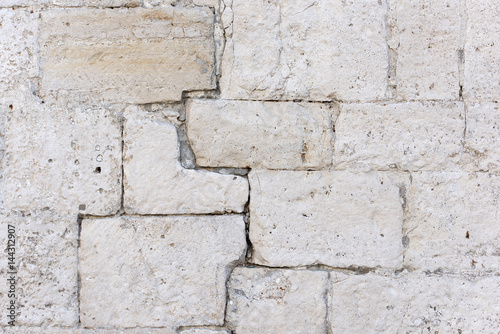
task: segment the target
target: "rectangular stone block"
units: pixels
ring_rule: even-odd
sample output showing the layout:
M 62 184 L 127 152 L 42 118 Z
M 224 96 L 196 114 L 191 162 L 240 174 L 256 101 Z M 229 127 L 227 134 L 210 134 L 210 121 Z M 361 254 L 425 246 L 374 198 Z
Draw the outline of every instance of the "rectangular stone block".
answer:
M 413 269 L 434 271 L 439 270 L 459 272 L 463 271 L 500 273 L 500 223 L 500 210 L 498 202 L 498 198 L 500 191 L 500 177 L 494 174 L 480 173 L 452 173 L 448 172 L 436 173 L 423 172 L 412 174 L 413 181 L 407 195 L 408 213 L 404 227 L 408 244 L 405 254 L 405 265 Z
M 461 41 L 461 33 L 462 19 L 460 4 L 460 0 L 431 1 L 421 0 L 397 0 L 397 26 L 399 33 L 399 46 L 397 50 L 397 92 L 400 98 L 405 100 L 428 99 L 457 100 L 459 96 L 459 52 Z
M 41 211 L 30 215 L 25 215 L 14 213 L 5 213 L 0 216 L 0 244 L 2 248 L 2 255 L 0 259 L 0 275 L 2 279 L 2 288 L 0 292 L 0 302 L 3 307 L 0 317 L 0 322 L 4 327 L 13 319 L 8 318 L 10 301 L 14 300 L 17 314 L 14 329 L 18 326 L 76 326 L 78 322 L 77 260 L 78 234 L 77 216 L 59 216 L 49 211 Z M 14 276 L 15 285 L 14 289 L 6 280 Z M 9 229 L 12 233 L 15 237 L 9 236 Z M 8 259 L 13 254 L 13 261 Z M 8 263 L 13 262 L 12 267 Z M 24 333 L 23 330 L 16 333 Z
M 468 104 L 467 113 L 467 124 L 465 136 L 465 145 L 464 161 L 468 170 L 477 171 L 481 171 L 500 172 L 500 107 L 499 103 L 490 102 L 492 103 L 474 103 Z
M 500 43 L 498 43 L 500 36 L 500 22 L 498 18 L 500 15 L 500 2 L 493 0 L 466 0 L 468 17 L 465 50 L 464 99 L 478 101 L 499 101 L 500 91 Z
M 339 171 L 323 172 L 273 171 L 253 170 L 249 175 L 251 193 L 250 210 L 250 239 L 253 245 L 253 261 L 258 264 L 276 267 L 322 264 L 337 267 L 369 267 L 398 268 L 402 267 L 402 232 L 403 210 L 400 194 L 399 182 L 388 173 L 354 173 Z
M 456 169 L 462 152 L 462 144 L 465 125 L 465 115 L 463 102 L 411 102 L 409 103 L 379 104 L 341 104 L 341 111 L 335 125 L 336 135 L 334 163 L 337 169 L 388 170 L 393 169 L 410 170 L 449 170 Z
M 231 7 L 227 7 L 222 17 L 226 32 L 227 41 L 222 63 L 221 96 L 226 99 L 288 100 L 299 99 L 319 101 L 330 101 L 334 99 L 353 101 L 379 99 L 385 96 L 387 85 L 388 55 L 386 40 L 386 28 L 385 24 L 386 6 L 380 1 L 374 0 L 352 1 L 320 1 L 310 0 L 297 2 L 292 0 L 258 1 L 234 0 Z
M 162 327 L 175 328 L 181 326 L 221 325 L 224 321 L 224 313 L 226 298 L 225 283 L 233 267 L 244 257 L 246 249 L 245 224 L 242 216 L 227 216 L 125 217 L 89 220 L 83 220 L 82 225 L 79 269 L 81 280 L 80 303 L 80 316 L 83 327 Z
M 327 332 L 326 313 L 326 297 L 328 277 L 328 272 L 314 271 L 281 270 L 258 268 L 239 268 L 234 269 L 231 275 L 228 286 L 229 301 L 227 307 L 227 326 L 236 334 L 272 334 L 276 333 L 299 334 L 305 333 L 316 334 L 322 334 Z
M 331 164 L 332 154 L 332 132 L 330 116 L 332 112 L 330 105 L 315 103 L 272 102 L 240 101 L 208 100 L 192 100 L 187 105 L 187 136 L 196 157 L 197 166 L 222 167 L 285 169 L 321 168 Z
M 67 7 L 97 7 L 101 8 L 112 7 L 137 7 L 141 5 L 141 0 L 0 0 L 0 7 L 7 7 L 30 6 L 34 6 L 53 5 Z
M 62 328 L 52 327 L 33 327 L 17 326 L 13 327 L 9 326 L 10 327 L 0 327 L 0 333 L 3 334 L 177 334 L 177 330 L 166 328 L 133 328 L 125 329 L 127 328 L 113 329 L 98 329 L 100 328 L 93 329 L 77 327 L 70 328 L 66 327 Z
M 497 277 L 480 277 L 469 280 L 461 277 L 431 276 L 420 274 L 405 274 L 398 276 L 379 276 L 374 274 L 360 275 L 349 275 L 332 272 L 329 310 L 331 333 L 481 333 L 497 333 L 500 310 L 497 303 L 500 298 L 500 282 Z
M 44 97 L 55 95 L 60 91 L 89 94 L 111 102 L 147 103 L 162 101 L 179 101 L 184 90 L 192 90 L 215 89 L 214 67 L 213 14 L 208 8 L 180 8 L 167 7 L 159 9 L 117 9 L 95 10 L 88 9 L 68 10 L 53 10 L 42 13 L 41 40 L 41 55 L 43 66 L 42 88 L 41 92 Z
M 5 99 L 0 111 L 6 114 L 4 176 L 3 180 L 4 204 L 6 210 L 15 210 L 28 211 L 44 209 L 50 209 L 59 214 L 78 214 L 107 215 L 116 213 L 120 207 L 121 197 L 121 126 L 120 118 L 114 110 L 102 107 L 80 107 L 76 109 L 67 110 L 45 106 L 29 92 L 17 91 L 14 97 Z
M 214 172 L 196 170 L 183 168 L 180 162 L 179 142 L 175 126 L 163 120 L 159 120 L 154 114 L 143 111 L 136 107 L 130 107 L 125 110 L 124 139 L 124 206 L 127 213 L 140 214 L 170 214 L 242 212 L 248 200 L 249 189 L 247 180 L 241 176 L 225 175 Z

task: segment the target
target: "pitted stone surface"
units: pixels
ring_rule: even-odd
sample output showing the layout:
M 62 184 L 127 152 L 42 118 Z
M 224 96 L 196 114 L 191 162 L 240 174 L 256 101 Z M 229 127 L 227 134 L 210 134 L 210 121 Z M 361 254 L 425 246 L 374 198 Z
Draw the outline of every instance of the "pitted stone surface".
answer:
M 387 83 L 388 57 L 385 25 L 386 5 L 375 0 L 351 1 L 322 1 L 310 0 L 297 2 L 292 0 L 260 1 L 233 0 L 223 19 L 227 40 L 222 66 L 221 95 L 226 99 L 292 100 L 297 99 L 320 101 L 329 101 L 333 99 L 348 100 L 372 100 L 385 97 Z
M 405 265 L 411 268 L 422 270 L 468 271 L 479 272 L 500 272 L 500 246 L 498 242 L 500 238 L 500 211 L 498 203 L 498 198 L 500 191 L 500 177 L 494 174 L 480 173 L 432 173 L 423 172 L 412 174 L 413 181 L 407 195 L 408 207 L 408 214 L 405 224 L 406 235 L 409 240 L 408 248 L 405 253 Z
M 98 108 L 83 107 L 67 110 L 47 107 L 29 93 L 18 90 L 16 95 L 3 100 L 0 111 L 6 115 L 4 176 L 3 181 L 4 202 L 5 209 L 27 211 L 44 209 L 48 208 L 59 214 L 80 213 L 98 215 L 107 215 L 116 213 L 120 207 L 121 193 L 121 128 L 119 116 L 111 109 L 102 107 Z
M 66 10 L 53 10 L 42 13 L 41 40 L 41 55 L 43 67 L 42 91 L 43 97 L 50 97 L 64 91 L 93 94 L 111 102 L 147 103 L 161 101 L 179 101 L 184 90 L 215 89 L 214 72 L 213 15 L 209 8 L 196 8 L 182 9 L 167 7 L 159 9 L 116 9 L 94 10 L 90 9 Z
M 276 270 L 259 268 L 235 268 L 232 273 L 228 285 L 229 301 L 227 307 L 227 319 L 228 327 L 232 329 L 235 334 L 266 334 L 277 333 L 298 334 L 305 333 L 318 334 L 326 332 L 326 297 L 328 273 L 319 271 Z
M 412 102 L 408 103 L 378 104 L 341 104 L 341 111 L 335 125 L 336 132 L 335 153 L 335 159 L 334 163 L 337 169 L 386 170 L 394 169 L 409 170 L 449 170 L 458 169 L 457 165 L 460 159 L 465 123 L 464 105 L 460 102 Z
M 187 134 L 195 155 L 197 164 L 201 166 L 220 167 L 253 167 L 275 169 L 302 169 L 310 167 L 320 168 L 331 164 L 332 150 L 332 134 L 330 118 L 331 106 L 315 103 L 271 102 L 209 100 L 194 100 L 187 105 Z
M 244 255 L 246 250 L 245 227 L 242 216 L 227 216 L 142 217 L 130 217 L 84 220 L 82 224 L 79 270 L 82 285 L 80 294 L 81 322 L 84 327 L 167 327 L 213 325 L 222 325 L 224 320 L 224 312 L 226 296 L 225 283 L 232 269 Z
M 0 323 L 4 326 L 13 319 L 8 319 L 6 309 L 12 299 L 8 296 L 9 286 L 5 280 L 10 277 L 7 256 L 8 225 L 14 226 L 15 232 L 15 252 L 14 259 L 16 275 L 15 299 L 18 312 L 15 323 L 16 326 L 76 326 L 78 318 L 77 265 L 78 225 L 75 216 L 59 216 L 49 211 L 28 215 L 13 213 L 8 213 L 0 215 L 0 245 L 2 245 L 2 255 L 0 259 L 0 272 L 3 288 L 0 292 L 0 302 L 6 311 L 0 312 Z
M 195 328 L 191 329 L 189 329 L 180 331 L 179 334 L 230 334 L 230 332 L 228 330 L 220 329 L 215 330 L 211 329 Z
M 176 128 L 171 124 L 157 120 L 153 114 L 149 114 L 134 107 L 130 107 L 125 112 L 124 139 L 124 205 L 127 213 L 142 214 L 169 214 L 192 213 L 242 212 L 245 204 L 248 200 L 248 181 L 242 177 L 231 175 L 224 175 L 213 172 L 184 169 L 179 162 L 179 145 Z
M 498 329 L 498 319 L 500 319 L 500 310 L 498 306 L 500 283 L 497 277 L 480 277 L 469 280 L 465 278 L 449 276 L 428 276 L 421 274 L 382 277 L 374 274 L 360 275 L 349 275 L 331 272 L 331 284 L 329 312 L 331 329 L 331 333 L 495 333 Z
M 251 192 L 250 211 L 250 237 L 253 247 L 253 261 L 258 264 L 275 267 L 323 264 L 335 267 L 380 267 L 397 269 L 402 266 L 402 230 L 403 213 L 398 186 L 388 173 L 378 173 L 322 172 L 275 171 L 253 170 L 249 175 Z
M 71 328 L 43 327 L 28 327 L 17 326 L 13 327 L 0 327 L 0 333 L 3 334 L 178 334 L 174 329 L 166 328 L 133 328 L 125 329 L 127 328 L 115 329 L 86 329 L 77 327 Z

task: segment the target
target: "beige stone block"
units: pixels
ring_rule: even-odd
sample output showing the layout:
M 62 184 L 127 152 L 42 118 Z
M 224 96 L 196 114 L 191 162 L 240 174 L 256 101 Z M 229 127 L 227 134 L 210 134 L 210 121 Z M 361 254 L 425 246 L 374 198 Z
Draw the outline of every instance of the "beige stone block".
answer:
M 336 135 L 334 165 L 338 169 L 385 170 L 396 169 L 413 171 L 418 170 L 449 170 L 456 169 L 462 152 L 462 144 L 465 125 L 465 112 L 463 102 L 411 102 L 409 103 L 379 104 L 341 104 L 341 111 L 335 125 Z
M 165 214 L 242 212 L 248 199 L 248 183 L 245 178 L 238 176 L 221 174 L 214 172 L 185 169 L 181 166 L 179 159 L 180 152 L 176 128 L 172 124 L 162 121 L 158 121 L 153 114 L 149 114 L 134 107 L 130 107 L 125 112 L 124 139 L 124 205 L 127 213 L 142 214 Z
M 227 216 L 125 217 L 88 220 L 83 220 L 82 225 L 79 270 L 81 281 L 80 302 L 81 320 L 83 327 L 167 327 L 213 325 L 223 325 L 226 296 L 225 283 L 232 269 L 244 257 L 246 248 L 245 225 L 242 216 Z
M 500 213 L 498 199 L 500 188 L 500 177 L 494 174 L 480 173 L 451 173 L 447 172 L 435 173 L 422 172 L 413 174 L 413 181 L 407 195 L 408 213 L 404 226 L 408 244 L 405 254 L 405 265 L 410 268 L 433 271 L 438 270 L 461 272 L 471 271 L 475 273 L 480 272 L 500 272 L 500 247 L 498 241 L 500 237 Z
M 75 93 L 89 93 L 111 102 L 148 103 L 162 101 L 179 101 L 184 90 L 194 90 L 215 89 L 214 69 L 213 14 L 208 8 L 178 8 L 169 7 L 158 9 L 145 9 L 141 8 L 94 10 L 89 9 L 67 10 L 53 10 L 42 13 L 41 39 L 40 43 L 43 68 L 42 88 L 41 93 L 46 98 L 57 95 L 61 91 L 69 91 Z
M 354 101 L 379 99 L 385 96 L 387 85 L 388 57 L 385 20 L 386 6 L 381 2 L 374 0 L 352 1 L 317 1 L 313 0 L 301 1 L 280 0 L 276 1 L 255 1 L 233 0 L 231 9 L 232 13 L 228 10 L 225 21 L 227 41 L 222 64 L 221 91 L 222 98 L 229 99 L 287 100 L 300 99 L 319 101 L 330 101 L 334 99 Z
M 398 269 L 402 266 L 402 225 L 403 217 L 402 200 L 396 179 L 388 173 L 354 173 L 339 171 L 304 172 L 298 171 L 273 171 L 253 170 L 249 175 L 251 192 L 250 211 L 250 237 L 253 247 L 253 261 L 258 264 L 275 267 L 323 264 L 335 267 L 377 267 Z
M 210 100 L 194 100 L 187 104 L 187 133 L 189 141 L 196 157 L 197 164 L 201 166 L 220 167 L 287 169 L 321 168 L 331 164 L 332 151 L 331 106 L 316 103 L 270 102 Z
M 328 273 L 319 271 L 307 271 L 281 270 L 258 268 L 239 268 L 234 269 L 228 284 L 229 301 L 227 307 L 227 325 L 236 334 L 273 334 L 278 333 L 297 334 L 308 333 L 313 334 L 326 333 L 326 296 L 328 280 Z
M 374 274 L 360 275 L 349 275 L 330 272 L 332 283 L 329 310 L 331 333 L 468 333 L 495 333 L 498 329 L 498 320 L 500 316 L 500 310 L 498 306 L 500 283 L 497 277 L 487 277 L 468 280 L 462 277 L 428 276 L 421 274 L 393 276 L 379 276 Z

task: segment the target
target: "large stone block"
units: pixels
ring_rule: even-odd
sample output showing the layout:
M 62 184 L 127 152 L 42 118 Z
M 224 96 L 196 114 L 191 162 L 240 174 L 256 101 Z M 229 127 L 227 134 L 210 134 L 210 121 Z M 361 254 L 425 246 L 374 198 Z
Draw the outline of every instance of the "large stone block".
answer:
M 79 213 L 98 215 L 114 214 L 120 208 L 121 196 L 121 132 L 120 117 L 111 109 L 102 107 L 98 108 L 82 107 L 70 110 L 46 107 L 29 92 L 18 91 L 16 96 L 4 100 L 0 107 L 0 111 L 6 115 L 4 176 L 3 181 L 4 205 L 6 210 L 15 210 L 28 211 L 48 208 L 60 214 Z
M 187 106 L 187 134 L 195 155 L 197 164 L 201 166 L 222 167 L 253 167 L 275 169 L 301 169 L 314 167 L 319 168 L 331 165 L 332 149 L 332 133 L 330 117 L 331 109 L 329 105 L 314 103 L 272 102 L 208 100 L 193 100 Z
M 335 267 L 369 267 L 400 268 L 402 264 L 402 230 L 403 212 L 397 180 L 387 173 L 354 173 L 338 171 L 328 172 L 254 171 L 249 174 L 251 192 L 250 211 L 250 239 L 253 245 L 253 261 L 258 264 L 278 267 L 323 264 Z
M 460 0 L 429 1 L 423 0 L 397 0 L 397 27 L 399 31 L 399 43 L 397 63 L 398 96 L 406 100 L 423 99 L 440 99 L 457 100 L 459 96 L 459 51 L 461 40 L 461 31 L 462 19 L 461 15 Z
M 225 283 L 233 267 L 244 257 L 246 248 L 245 225 L 242 216 L 228 216 L 138 217 L 134 218 L 128 217 L 88 220 L 83 220 L 82 225 L 79 269 L 81 280 L 80 305 L 82 326 L 87 327 L 167 327 L 211 325 L 223 325 L 226 296 Z
M 91 94 L 112 102 L 147 103 L 151 102 L 180 100 L 183 90 L 215 89 L 214 68 L 213 22 L 213 13 L 207 8 L 195 8 L 183 9 L 167 7 L 159 9 L 117 9 L 95 10 L 86 9 L 70 10 L 53 10 L 42 13 L 41 40 L 41 55 L 43 67 L 42 93 L 45 97 L 55 95 L 60 91 Z
M 181 166 L 179 159 L 180 154 L 176 128 L 172 124 L 157 120 L 154 114 L 145 112 L 135 107 L 130 107 L 125 112 L 124 139 L 124 205 L 127 213 L 142 214 L 170 214 L 191 213 L 242 212 L 248 199 L 248 183 L 246 179 L 239 176 L 218 174 L 214 172 L 185 169 Z
M 168 328 L 133 328 L 125 329 L 127 328 L 113 329 L 101 329 L 97 328 L 95 329 L 76 327 L 71 328 L 65 327 L 61 328 L 55 327 L 33 327 L 17 326 L 13 327 L 9 326 L 10 327 L 0 327 L 0 333 L 3 334 L 177 334 L 176 330 Z
M 258 268 L 235 268 L 232 272 L 228 286 L 229 301 L 227 307 L 227 325 L 236 334 L 273 334 L 278 333 L 297 334 L 308 333 L 315 334 L 326 333 L 326 316 L 327 310 L 326 299 L 328 276 L 328 272 L 314 271 L 281 270 Z
M 101 8 L 112 7 L 114 8 L 119 7 L 137 7 L 141 5 L 141 0 L 0 0 L 0 7 L 7 7 L 30 6 L 49 6 L 51 5 L 69 7 L 97 7 Z
M 500 192 L 500 177 L 494 174 L 480 173 L 431 173 L 423 172 L 413 174 L 413 181 L 407 195 L 408 215 L 404 226 L 409 244 L 405 254 L 405 265 L 411 268 L 422 270 L 430 270 L 488 272 L 500 273 L 500 223 L 500 210 L 498 199 Z
M 334 164 L 337 169 L 387 170 L 396 168 L 403 170 L 445 170 L 456 169 L 462 152 L 462 144 L 465 125 L 465 112 L 463 103 L 459 102 L 411 102 L 409 103 L 381 104 L 341 104 L 341 111 L 335 125 L 336 135 Z
M 500 2 L 493 0 L 467 0 L 467 12 L 468 16 L 466 37 L 465 56 L 464 99 L 468 100 L 485 101 L 499 101 L 500 93 L 500 43 L 498 43 L 500 36 L 500 20 L 497 19 L 500 15 Z
M 11 300 L 15 301 L 17 316 L 14 322 L 16 326 L 75 326 L 78 322 L 77 261 L 78 227 L 76 215 L 60 217 L 49 211 L 45 211 L 30 215 L 24 215 L 12 213 L 4 214 L 0 217 L 0 244 L 2 248 L 2 255 L 0 259 L 0 274 L 2 278 L 2 288 L 0 292 L 0 303 L 4 306 L 0 316 L 0 322 L 3 326 L 7 326 L 9 321 L 7 308 Z M 15 287 L 11 293 L 11 288 L 7 281 L 11 276 L 15 276 Z M 9 230 L 14 231 L 15 238 L 9 237 Z M 9 253 L 13 253 L 13 261 L 8 260 Z M 13 262 L 11 269 L 9 262 Z
M 386 6 L 380 1 L 373 0 L 353 1 L 320 1 L 310 0 L 297 2 L 288 0 L 266 1 L 256 1 L 234 0 L 231 7 L 227 7 L 223 19 L 226 30 L 227 41 L 222 64 L 221 95 L 227 99 L 263 99 L 267 100 L 286 99 L 300 99 L 323 101 L 335 99 L 346 100 L 373 100 L 385 97 L 387 83 L 388 57 L 385 20 Z
M 331 333 L 478 333 L 496 333 L 499 327 L 500 311 L 498 304 L 500 297 L 500 282 L 497 277 L 487 277 L 470 280 L 458 277 L 414 275 L 391 276 L 385 277 L 372 274 L 362 275 L 348 275 L 330 272 L 332 283 L 329 310 Z

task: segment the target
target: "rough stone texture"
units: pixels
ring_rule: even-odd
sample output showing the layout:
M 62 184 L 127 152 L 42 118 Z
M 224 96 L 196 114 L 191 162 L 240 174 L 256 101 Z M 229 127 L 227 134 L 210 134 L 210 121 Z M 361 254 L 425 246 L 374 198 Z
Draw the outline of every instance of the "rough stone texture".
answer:
M 473 103 L 468 105 L 467 116 L 467 127 L 465 137 L 465 149 L 464 162 L 469 170 L 478 171 L 483 171 L 500 172 L 500 107 L 499 103 Z
M 2 288 L 0 292 L 0 303 L 4 306 L 0 316 L 0 324 L 7 325 L 8 319 L 6 309 L 11 299 L 8 295 L 8 286 L 6 280 L 11 276 L 8 272 L 7 247 L 8 225 L 13 225 L 16 231 L 15 260 L 17 274 L 16 285 L 16 304 L 18 311 L 15 324 L 21 326 L 75 326 L 78 322 L 77 269 L 77 248 L 78 228 L 76 216 L 68 216 L 60 217 L 48 211 L 26 216 L 14 213 L 0 215 L 0 244 L 3 252 L 0 258 L 0 275 L 2 279 Z
M 43 327 L 28 327 L 16 326 L 14 327 L 0 327 L 0 333 L 3 334 L 73 334 L 141 334 L 178 334 L 175 330 L 167 328 L 143 328 L 121 329 L 97 329 L 69 328 Z
M 410 103 L 378 104 L 342 104 L 340 114 L 335 125 L 336 132 L 335 153 L 334 163 L 337 169 L 387 170 L 396 168 L 403 170 L 450 170 L 455 169 L 460 157 L 465 126 L 464 105 L 460 102 L 423 102 L 412 102 Z
M 205 213 L 222 212 L 242 212 L 245 204 L 248 200 L 248 181 L 240 176 L 218 174 L 213 172 L 184 169 L 179 162 L 179 145 L 176 128 L 171 124 L 156 120 L 154 115 L 143 112 L 137 108 L 131 107 L 126 110 L 125 114 L 124 139 L 124 171 L 125 209 L 127 213 L 150 214 Z
M 222 325 L 224 320 L 225 296 L 225 283 L 233 266 L 244 256 L 246 247 L 245 226 L 242 216 L 186 216 L 182 217 L 127 217 L 91 220 L 84 220 L 82 224 L 79 270 L 81 279 L 80 305 L 81 309 L 80 319 L 84 327 L 169 327 L 203 325 Z
M 331 272 L 332 281 L 329 310 L 331 333 L 492 333 L 497 333 L 499 327 L 500 311 L 498 303 L 500 296 L 500 283 L 497 277 L 488 277 L 469 280 L 456 277 L 416 275 L 404 275 L 393 277 L 385 277 L 372 274 L 364 275 L 348 275 Z
M 4 175 L 3 190 L 5 194 L 4 205 L 6 210 L 18 210 L 27 211 L 49 208 L 60 214 L 79 213 L 102 215 L 114 214 L 120 208 L 121 192 L 121 128 L 119 118 L 113 110 L 102 108 L 97 109 L 82 107 L 70 110 L 64 110 L 46 107 L 28 92 L 17 91 L 16 96 L 4 100 L 5 104 L 0 105 L 0 112 L 6 114 Z
M 422 173 L 413 174 L 413 182 L 407 195 L 408 213 L 405 225 L 406 235 L 409 239 L 409 246 L 405 253 L 405 266 L 421 270 L 430 270 L 495 272 L 500 273 L 500 246 L 498 242 L 500 238 L 500 208 L 498 203 L 500 191 L 500 179 L 498 175 L 482 173 Z
M 331 164 L 332 150 L 332 134 L 330 118 L 331 110 L 328 105 L 313 103 L 235 101 L 215 100 L 195 100 L 187 105 L 187 132 L 189 141 L 196 157 L 197 164 L 201 166 L 222 167 L 253 167 L 275 169 L 301 169 L 313 167 L 324 167 Z
M 397 62 L 398 96 L 406 100 L 419 99 L 459 99 L 459 55 L 458 51 L 461 40 L 460 36 L 462 20 L 460 9 L 460 0 L 429 1 L 423 0 L 397 0 L 397 25 L 399 32 L 399 44 Z
M 41 44 L 41 55 L 43 67 L 42 88 L 42 95 L 47 98 L 62 91 L 91 94 L 112 102 L 146 103 L 159 101 L 180 100 L 182 91 L 187 90 L 215 89 L 214 74 L 213 15 L 208 8 L 178 9 L 171 7 L 159 9 L 146 9 L 68 10 L 54 10 L 42 13 Z
M 110 7 L 135 7 L 140 6 L 142 0 L 0 0 L 0 7 L 6 7 L 29 6 L 52 6 L 50 5 L 69 7 L 76 7 L 80 6 L 95 7 L 103 8 Z
M 319 334 L 326 333 L 326 297 L 328 272 L 312 271 L 277 270 L 257 268 L 235 268 L 230 278 L 228 286 L 229 300 L 227 308 L 227 317 L 228 327 L 232 329 L 235 334 L 256 334 L 277 333 L 300 334 L 304 333 Z
M 183 330 L 178 333 L 181 334 L 231 334 L 228 330 L 220 329 L 215 330 L 211 329 L 196 328 L 192 328 L 194 329 Z
M 372 100 L 384 97 L 387 84 L 388 56 L 385 21 L 386 8 L 384 4 L 375 0 L 351 1 L 322 1 L 310 0 L 297 2 L 288 0 L 260 1 L 233 0 L 232 5 L 222 17 L 227 39 L 222 67 L 221 90 L 222 97 L 228 99 L 302 99 L 320 101 L 336 99 L 345 100 Z
M 500 15 L 500 2 L 493 0 L 466 0 L 468 13 L 468 20 L 466 36 L 465 53 L 465 64 L 464 97 L 467 100 L 492 101 L 499 101 L 500 93 L 500 43 L 498 43 L 500 36 L 500 22 L 498 18 Z
M 312 172 L 282 171 L 252 171 L 249 175 L 251 192 L 250 211 L 250 239 L 253 245 L 253 262 L 273 267 L 323 264 L 335 267 L 369 267 L 400 268 L 402 264 L 402 226 L 403 216 L 402 203 L 399 197 L 400 190 L 388 173 Z

